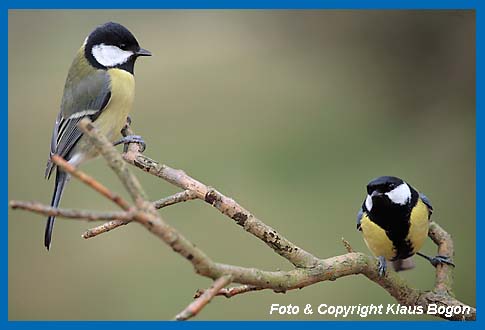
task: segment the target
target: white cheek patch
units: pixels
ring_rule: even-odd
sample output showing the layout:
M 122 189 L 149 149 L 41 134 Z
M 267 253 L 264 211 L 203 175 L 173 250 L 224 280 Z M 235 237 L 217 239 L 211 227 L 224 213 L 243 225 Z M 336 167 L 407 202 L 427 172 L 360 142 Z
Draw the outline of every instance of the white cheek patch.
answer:
M 118 47 L 111 45 L 99 44 L 92 47 L 92 54 L 98 63 L 106 67 L 113 67 L 125 63 L 134 53 L 131 51 L 127 51 L 123 50 Z
M 386 194 L 391 201 L 396 204 L 403 205 L 405 205 L 411 198 L 411 192 L 409 186 L 405 183 L 403 183 L 391 191 L 387 193 Z
M 365 201 L 365 205 L 366 207 L 368 212 L 370 212 L 373 206 L 372 197 L 369 195 L 368 194 Z

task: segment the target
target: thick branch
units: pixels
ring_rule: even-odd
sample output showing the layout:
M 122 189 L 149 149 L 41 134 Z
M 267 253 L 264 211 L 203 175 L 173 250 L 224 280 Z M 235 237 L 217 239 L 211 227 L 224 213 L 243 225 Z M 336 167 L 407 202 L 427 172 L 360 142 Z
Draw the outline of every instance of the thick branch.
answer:
M 297 246 L 271 227 L 265 224 L 260 220 L 232 199 L 194 179 L 189 176 L 182 170 L 177 170 L 161 164 L 141 154 L 129 150 L 124 156 L 125 160 L 151 174 L 161 178 L 183 189 L 192 191 L 201 199 L 213 206 L 221 212 L 232 219 L 250 233 L 262 240 L 276 252 L 288 260 L 294 265 L 298 267 L 311 267 L 317 263 L 318 259 L 308 252 Z
M 376 258 L 360 253 L 348 253 L 343 255 L 320 260 L 319 264 L 311 269 L 299 268 L 289 271 L 268 272 L 257 269 L 247 268 L 221 264 L 216 264 L 214 268 L 215 273 L 231 274 L 234 282 L 241 283 L 256 288 L 249 290 L 242 290 L 242 293 L 265 289 L 270 289 L 276 292 L 284 292 L 295 289 L 300 289 L 324 281 L 332 281 L 345 276 L 362 274 L 383 288 L 401 304 L 409 306 L 422 306 L 425 312 L 431 302 L 443 306 L 461 306 L 470 308 L 470 313 L 464 314 L 457 313 L 451 316 L 436 315 L 443 318 L 454 320 L 476 320 L 476 309 L 466 305 L 451 296 L 431 291 L 423 291 L 412 288 L 395 272 L 389 272 L 383 277 L 379 277 Z
M 452 238 L 450 234 L 449 234 L 435 222 L 430 222 L 429 236 L 438 247 L 438 255 L 447 256 L 453 259 L 454 255 L 454 246 Z M 453 273 L 454 267 L 446 264 L 440 264 L 436 267 L 436 271 L 435 292 L 444 292 L 452 295 Z
M 203 200 L 217 209 L 222 213 L 232 219 L 250 233 L 264 242 L 276 252 L 297 267 L 311 267 L 317 263 L 318 259 L 310 253 L 297 246 L 275 230 L 264 223 L 240 205 L 234 200 L 222 194 L 216 190 L 187 175 L 184 171 L 171 168 L 145 156 L 140 153 L 141 147 L 138 143 L 131 143 L 124 150 L 123 158 L 129 163 L 182 189 L 191 191 L 196 194 L 197 198 Z M 121 132 L 125 135 L 135 135 L 128 124 Z

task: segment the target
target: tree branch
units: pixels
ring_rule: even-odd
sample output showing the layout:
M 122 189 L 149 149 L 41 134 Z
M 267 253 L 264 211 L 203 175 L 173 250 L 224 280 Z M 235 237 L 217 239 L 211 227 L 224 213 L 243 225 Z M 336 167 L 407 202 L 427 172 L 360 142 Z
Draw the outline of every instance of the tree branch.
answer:
M 232 199 L 192 178 L 182 171 L 170 168 L 140 154 L 138 145 L 133 143 L 125 147 L 126 152 L 122 157 L 111 144 L 95 127 L 91 122 L 84 120 L 79 125 L 91 143 L 95 146 L 118 176 L 134 201 L 135 205 L 128 208 L 130 212 L 118 212 L 113 223 L 120 220 L 124 222 L 134 221 L 141 224 L 191 263 L 196 273 L 214 280 L 214 285 L 203 293 L 179 315 L 180 320 L 197 314 L 215 295 L 233 296 L 237 294 L 259 290 L 268 289 L 278 292 L 302 288 L 323 281 L 332 281 L 345 276 L 361 274 L 382 287 L 401 304 L 412 306 L 422 306 L 426 312 L 431 303 L 446 307 L 465 307 L 451 316 L 444 314 L 436 315 L 445 319 L 462 320 L 474 320 L 476 316 L 476 309 L 457 300 L 452 294 L 453 268 L 445 265 L 436 268 L 436 285 L 433 291 L 423 291 L 410 287 L 397 273 L 387 272 L 385 276 L 379 276 L 376 258 L 353 251 L 349 243 L 343 240 L 348 253 L 344 255 L 321 259 L 298 247 L 280 234 L 257 218 Z M 174 228 L 166 223 L 156 211 L 155 205 L 169 205 L 195 197 L 207 202 L 232 219 L 247 231 L 263 241 L 276 252 L 293 264 L 295 268 L 288 271 L 268 271 L 219 263 L 215 262 Z M 135 176 L 130 172 L 124 159 L 129 163 L 186 190 L 180 193 L 154 203 L 147 200 L 146 195 Z M 429 235 L 438 247 L 439 254 L 453 256 L 453 243 L 450 235 L 435 223 L 431 221 Z M 55 209 L 35 203 L 23 208 L 44 214 L 71 215 L 72 210 Z M 87 219 L 92 219 L 101 214 L 90 211 L 81 211 Z M 17 209 L 28 204 L 13 201 L 10 206 Z M 244 286 L 224 289 L 229 283 L 240 283 Z M 77 170 L 78 178 L 85 177 L 83 173 Z M 131 129 L 127 127 L 124 132 L 130 134 Z
M 108 220 L 113 219 L 118 219 L 122 220 L 127 221 L 133 218 L 133 214 L 130 212 L 101 212 L 82 210 L 64 209 L 56 208 L 36 202 L 32 202 L 18 201 L 12 200 L 10 203 L 10 207 L 13 209 L 19 209 L 26 210 L 46 216 L 55 216 L 73 219 L 78 219 L 92 221 Z
M 181 321 L 182 320 L 187 320 L 197 315 L 212 299 L 223 287 L 231 283 L 231 276 L 226 276 L 221 277 L 214 281 L 213 285 L 202 293 L 198 298 L 191 303 L 181 312 L 175 316 L 175 320 Z
M 73 166 L 66 161 L 61 157 L 57 155 L 53 155 L 51 159 L 53 163 L 54 163 L 58 166 L 64 171 L 68 173 L 82 182 L 86 184 L 107 198 L 112 201 L 126 211 L 130 209 L 129 203 L 120 196 L 116 194 L 90 176 L 78 170 Z
M 264 223 L 232 199 L 222 194 L 216 190 L 198 181 L 187 175 L 184 171 L 171 168 L 145 156 L 139 152 L 141 148 L 136 144 L 130 144 L 128 150 L 124 153 L 123 158 L 129 163 L 182 189 L 192 191 L 199 199 L 203 200 L 217 209 L 222 213 L 232 219 L 247 231 L 264 242 L 276 252 L 297 267 L 313 267 L 319 260 L 308 252 L 297 246 L 275 230 Z M 132 135 L 131 130 L 124 133 Z
M 431 222 L 430 225 L 429 236 L 438 247 L 438 255 L 448 256 L 452 259 L 454 256 L 454 246 L 452 238 L 450 234 L 449 234 L 435 222 Z M 454 267 L 446 264 L 439 264 L 436 269 L 435 292 L 443 292 L 452 295 L 453 273 Z
M 349 242 L 343 237 L 341 239 L 344 246 L 347 251 L 348 252 L 350 253 L 355 252 Z
M 265 288 L 249 285 L 239 285 L 241 286 L 237 286 L 229 288 L 223 288 L 219 290 L 216 294 L 216 296 L 223 296 L 227 298 L 230 298 L 237 295 L 245 293 L 255 291 L 262 290 Z M 203 294 L 204 294 L 206 290 L 202 289 L 198 289 L 195 294 L 193 298 L 198 298 Z
M 153 202 L 153 206 L 157 209 L 159 209 L 179 203 L 195 199 L 198 197 L 191 191 L 186 190 L 175 194 L 161 199 Z M 86 239 L 94 237 L 112 230 L 116 228 L 127 224 L 132 221 L 112 220 L 96 227 L 90 229 L 83 233 L 82 237 Z
M 127 224 L 131 222 L 132 221 L 125 221 L 118 219 L 114 219 L 116 220 L 109 221 L 101 225 L 89 229 L 82 234 L 82 238 L 87 239 L 98 236 L 98 235 L 111 231 L 111 230 L 116 228 Z
M 160 209 L 169 206 L 182 202 L 193 200 L 198 198 L 196 193 L 190 190 L 185 190 L 183 191 L 175 194 L 158 200 L 153 202 L 153 204 L 156 209 Z
M 128 168 L 110 141 L 103 135 L 99 133 L 93 124 L 88 118 L 83 118 L 78 125 L 80 129 L 84 131 L 85 135 L 89 138 L 89 140 L 103 156 L 112 170 L 116 173 L 130 195 L 136 206 L 143 209 L 146 205 L 146 195 L 139 182 L 133 174 L 128 169 Z
M 157 213 L 152 203 L 147 201 L 146 195 L 136 177 L 129 171 L 127 163 L 123 161 L 122 157 L 116 150 L 110 141 L 103 135 L 99 131 L 90 120 L 86 118 L 80 121 L 79 126 L 91 143 L 96 147 L 98 151 L 105 159 L 128 191 L 135 203 L 136 208 L 140 211 L 132 219 L 140 223 L 151 232 L 157 236 L 175 251 L 191 262 L 198 273 L 205 273 L 209 271 L 214 263 L 205 253 L 188 240 L 176 230 L 165 222 Z M 225 274 L 212 278 L 215 279 Z

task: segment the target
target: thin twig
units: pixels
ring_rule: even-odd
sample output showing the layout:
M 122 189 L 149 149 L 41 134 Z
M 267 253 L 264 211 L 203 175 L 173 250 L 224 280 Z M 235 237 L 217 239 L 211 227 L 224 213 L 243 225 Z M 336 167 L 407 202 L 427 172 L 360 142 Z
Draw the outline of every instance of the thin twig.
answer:
M 175 194 L 158 200 L 153 202 L 153 204 L 156 209 L 160 209 L 169 206 L 182 202 L 193 200 L 198 198 L 196 193 L 190 190 L 185 190 L 183 191 Z
M 92 177 L 77 169 L 66 161 L 61 157 L 57 155 L 52 155 L 51 159 L 54 163 L 66 172 L 80 180 L 82 182 L 93 188 L 93 189 L 101 194 L 118 205 L 124 210 L 126 211 L 130 209 L 129 203 L 120 196 L 113 192 L 102 184 Z
M 113 229 L 127 224 L 131 222 L 132 221 L 124 221 L 117 219 L 105 223 L 87 230 L 82 234 L 83 239 L 87 239 L 100 235 L 100 234 L 108 232 Z
M 66 172 L 75 177 L 118 205 L 119 206 L 126 211 L 130 209 L 130 206 L 128 202 L 120 196 L 113 192 L 95 179 L 82 171 L 77 169 L 66 161 L 61 157 L 57 155 L 53 155 L 51 158 L 54 163 Z M 88 230 L 81 236 L 86 239 L 95 236 L 120 226 L 125 225 L 130 222 L 128 221 L 120 219 L 115 219 L 104 224 Z
M 239 285 L 241 286 L 237 286 L 229 288 L 223 288 L 219 290 L 216 294 L 216 296 L 223 296 L 227 298 L 230 298 L 240 294 L 256 291 L 263 290 L 264 288 L 259 287 L 251 285 Z M 206 290 L 204 289 L 198 289 L 195 294 L 193 298 L 198 298 L 203 294 L 204 294 Z
M 231 276 L 225 275 L 214 281 L 213 285 L 209 288 L 202 294 L 185 308 L 185 309 L 175 316 L 175 320 L 181 321 L 186 320 L 195 316 L 202 310 L 223 287 L 231 283 Z
M 79 122 L 78 126 L 85 134 L 85 135 L 98 151 L 98 152 L 102 154 L 107 161 L 108 164 L 118 176 L 138 208 L 142 208 L 146 207 L 146 195 L 139 182 L 134 175 L 130 172 L 117 151 L 107 137 L 100 133 L 89 119 L 85 118 Z
M 343 237 L 341 239 L 344 246 L 346 250 L 346 251 L 350 253 L 355 252 L 349 242 Z
M 10 202 L 10 206 L 14 209 L 21 209 L 30 211 L 47 216 L 54 216 L 75 219 L 94 221 L 117 219 L 128 221 L 133 218 L 134 214 L 130 212 L 121 211 L 115 212 L 101 212 L 81 210 L 65 209 L 56 208 L 36 202 L 16 201 L 14 200 Z
M 192 191 L 184 190 L 186 191 L 180 192 L 175 194 L 161 199 L 153 202 L 154 208 L 160 209 L 174 204 L 191 200 L 198 198 Z M 82 234 L 82 237 L 86 239 L 92 238 L 104 233 L 108 232 L 118 227 L 123 226 L 129 223 L 125 221 L 119 220 L 113 220 L 103 224 L 87 230 L 86 232 Z

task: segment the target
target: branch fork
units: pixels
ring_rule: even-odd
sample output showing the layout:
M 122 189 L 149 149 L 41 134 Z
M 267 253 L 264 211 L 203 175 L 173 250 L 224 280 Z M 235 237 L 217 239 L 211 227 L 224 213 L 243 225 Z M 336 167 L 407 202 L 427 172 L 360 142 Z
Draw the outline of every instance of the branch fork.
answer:
M 59 167 L 84 183 L 120 207 L 123 211 L 101 212 L 89 210 L 74 210 L 55 208 L 35 202 L 11 201 L 10 206 L 14 209 L 23 209 L 40 214 L 92 221 L 102 220 L 106 222 L 85 232 L 82 236 L 87 239 L 95 237 L 132 222 L 138 222 L 191 263 L 196 273 L 214 281 L 210 288 L 196 291 L 195 299 L 185 309 L 175 316 L 175 320 L 184 320 L 194 317 L 216 296 L 233 297 L 240 294 L 267 289 L 283 293 L 289 290 L 298 289 L 324 281 L 332 281 L 344 276 L 361 274 L 382 287 L 401 304 L 411 306 L 422 306 L 425 311 L 431 303 L 443 306 L 456 306 L 469 307 L 470 312 L 448 316 L 444 314 L 438 317 L 454 320 L 476 320 L 476 309 L 457 300 L 452 294 L 453 268 L 447 265 L 436 266 L 436 281 L 432 291 L 422 291 L 411 287 L 395 273 L 389 272 L 383 277 L 378 275 L 376 258 L 354 251 L 346 240 L 342 239 L 347 254 L 321 259 L 296 245 L 274 229 L 266 224 L 231 198 L 187 175 L 184 171 L 171 168 L 141 154 L 141 146 L 136 143 L 131 143 L 125 146 L 123 155 L 119 153 L 88 119 L 84 119 L 78 124 L 81 129 L 116 174 L 133 200 L 131 204 L 85 173 L 73 167 L 59 156 L 53 156 L 52 160 Z M 203 200 L 231 219 L 246 231 L 262 241 L 275 252 L 292 264 L 293 269 L 286 271 L 268 271 L 219 263 L 214 261 L 179 232 L 164 221 L 156 210 L 196 199 Z M 128 168 L 130 164 L 181 189 L 179 193 L 151 202 L 137 179 Z M 429 236 L 438 247 L 438 254 L 452 256 L 454 252 L 452 237 L 434 221 L 430 223 Z M 122 131 L 123 135 L 135 135 L 128 124 Z M 226 287 L 236 282 L 240 286 Z

